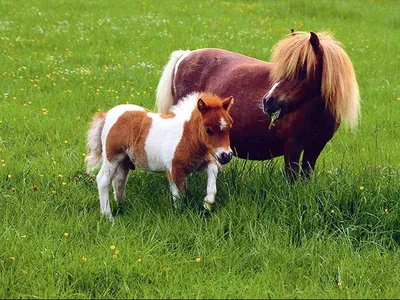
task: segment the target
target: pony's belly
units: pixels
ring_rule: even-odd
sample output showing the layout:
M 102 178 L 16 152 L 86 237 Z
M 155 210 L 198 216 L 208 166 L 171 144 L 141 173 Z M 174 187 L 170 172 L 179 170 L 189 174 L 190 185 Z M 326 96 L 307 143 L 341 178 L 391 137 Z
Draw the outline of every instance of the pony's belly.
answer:
M 238 148 L 233 145 L 232 149 L 234 149 L 234 155 L 239 158 L 253 160 L 267 160 L 271 159 L 275 157 L 281 156 L 283 155 L 283 151 L 271 151 L 271 149 L 265 149 L 261 150 L 253 148 L 248 146 L 244 149 Z
M 239 134 L 231 135 L 231 147 L 233 150 L 235 156 L 240 158 L 252 160 L 266 160 L 283 155 L 283 144 L 276 139 L 263 135 L 247 137 Z

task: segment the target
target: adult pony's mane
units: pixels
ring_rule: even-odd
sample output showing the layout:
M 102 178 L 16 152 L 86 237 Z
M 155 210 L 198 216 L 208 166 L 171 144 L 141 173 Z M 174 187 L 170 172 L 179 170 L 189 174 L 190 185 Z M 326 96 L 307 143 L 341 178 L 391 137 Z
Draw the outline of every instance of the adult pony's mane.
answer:
M 345 124 L 354 127 L 357 125 L 360 108 L 359 90 L 352 62 L 342 47 L 340 42 L 336 41 L 328 32 L 317 33 L 322 51 L 323 59 L 322 81 L 321 90 L 322 96 L 325 100 L 326 106 L 339 121 L 343 120 Z M 298 77 L 301 71 L 306 68 L 308 78 L 314 75 L 318 61 L 310 41 L 310 33 L 304 32 L 294 32 L 286 38 L 280 41 L 273 49 L 272 62 L 276 63 L 272 71 L 272 80 L 275 82 L 285 79 L 291 81 Z

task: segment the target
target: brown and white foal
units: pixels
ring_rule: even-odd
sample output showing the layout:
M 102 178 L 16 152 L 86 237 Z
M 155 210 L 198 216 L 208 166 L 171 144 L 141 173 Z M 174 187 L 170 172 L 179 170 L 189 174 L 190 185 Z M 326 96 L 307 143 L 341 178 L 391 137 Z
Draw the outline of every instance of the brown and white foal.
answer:
M 101 163 L 101 167 L 96 179 L 99 192 L 101 212 L 111 219 L 112 215 L 109 200 L 109 186 L 112 181 L 116 201 L 125 199 L 125 187 L 129 170 L 136 167 L 146 170 L 156 172 L 163 171 L 167 173 L 175 207 L 180 207 L 179 198 L 184 192 L 185 176 L 194 171 L 206 171 L 208 175 L 207 194 L 203 203 L 205 208 L 210 209 L 215 200 L 216 188 L 216 178 L 220 166 L 229 162 L 232 157 L 232 151 L 230 147 L 229 133 L 233 122 L 229 111 L 234 98 L 230 97 L 223 100 L 215 95 L 194 93 L 183 98 L 166 114 L 158 114 L 139 106 L 129 104 L 116 106 L 106 113 L 100 113 L 95 116 L 88 132 L 88 143 L 89 153 L 86 159 L 87 167 L 89 172 Z

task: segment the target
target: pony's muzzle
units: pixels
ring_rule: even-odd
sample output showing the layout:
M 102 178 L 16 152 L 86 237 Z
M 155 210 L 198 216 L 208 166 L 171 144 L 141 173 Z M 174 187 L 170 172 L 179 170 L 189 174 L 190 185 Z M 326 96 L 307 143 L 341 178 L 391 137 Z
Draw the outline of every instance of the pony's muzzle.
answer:
M 217 155 L 217 160 L 218 158 L 219 163 L 224 164 L 226 164 L 231 161 L 231 160 L 233 156 L 233 155 L 232 151 L 228 152 L 222 152 Z
M 287 106 L 287 101 L 285 100 L 278 100 L 277 98 L 273 97 L 265 96 L 262 101 L 263 105 L 263 112 L 268 115 L 270 116 L 279 110 L 281 110 L 279 114 L 278 119 L 282 117 L 284 114 L 286 110 Z

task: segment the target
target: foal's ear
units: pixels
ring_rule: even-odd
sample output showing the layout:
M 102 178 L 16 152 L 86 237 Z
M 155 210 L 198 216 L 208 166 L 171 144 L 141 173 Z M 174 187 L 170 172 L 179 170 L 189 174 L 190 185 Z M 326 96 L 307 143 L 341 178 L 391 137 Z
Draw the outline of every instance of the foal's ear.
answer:
M 314 32 L 310 32 L 310 42 L 315 52 L 318 53 L 320 50 L 320 44 L 318 36 Z
M 199 97 L 197 104 L 198 110 L 203 114 L 205 114 L 208 108 L 206 103 L 200 98 Z
M 234 100 L 233 96 L 231 96 L 229 97 L 224 100 L 223 99 L 223 104 L 222 104 L 224 109 L 229 112 L 233 104 Z

